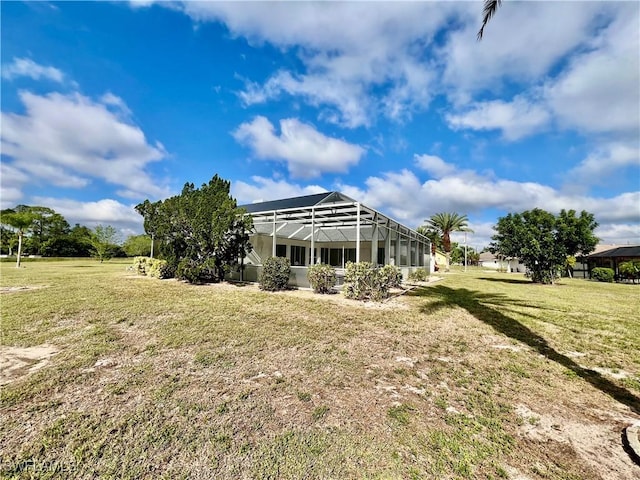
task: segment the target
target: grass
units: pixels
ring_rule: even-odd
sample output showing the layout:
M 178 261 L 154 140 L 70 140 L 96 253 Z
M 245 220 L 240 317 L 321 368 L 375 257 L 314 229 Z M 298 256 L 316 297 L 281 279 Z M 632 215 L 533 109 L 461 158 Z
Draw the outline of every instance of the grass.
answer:
M 196 286 L 135 276 L 119 261 L 30 262 L 19 270 L 8 264 L 1 265 L 1 287 L 40 287 L 2 293 L 2 346 L 23 347 L 51 344 L 60 349 L 48 365 L 1 388 L 0 474 L 9 478 L 373 478 L 508 478 L 513 469 L 530 478 L 601 478 L 597 464 L 586 462 L 568 444 L 526 437 L 522 428 L 541 428 L 547 418 L 597 424 L 599 412 L 607 410 L 640 416 L 640 326 L 635 318 L 640 308 L 639 286 L 564 280 L 556 286 L 531 285 L 518 276 L 477 271 L 449 274 L 446 279 L 380 308 L 299 292 L 270 294 L 249 286 Z M 517 410 L 522 404 L 534 412 L 524 420 Z M 617 379 L 607 372 L 628 374 Z

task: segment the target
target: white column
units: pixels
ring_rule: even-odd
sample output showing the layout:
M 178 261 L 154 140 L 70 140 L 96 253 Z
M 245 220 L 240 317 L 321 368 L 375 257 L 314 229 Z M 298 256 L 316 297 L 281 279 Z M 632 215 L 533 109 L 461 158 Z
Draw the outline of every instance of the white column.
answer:
M 360 263 L 360 203 L 356 203 L 357 209 L 357 213 L 356 234 L 356 263 Z
M 399 231 L 396 231 L 395 234 L 396 245 L 395 250 L 395 266 L 400 266 L 401 252 L 401 244 L 400 235 Z
M 272 256 L 275 257 L 276 255 L 276 219 L 277 215 L 275 211 L 274 212 L 273 220 L 272 241 Z
M 374 222 L 372 226 L 372 230 L 371 251 L 371 263 L 375 265 L 377 262 L 378 254 L 377 256 L 378 250 L 378 224 Z
M 391 231 L 389 227 L 387 227 L 386 231 L 385 250 L 385 265 L 389 264 L 390 262 L 390 257 L 391 237 Z
M 312 208 L 311 227 L 311 245 L 310 260 L 310 264 L 311 266 L 315 265 L 315 210 L 316 209 Z

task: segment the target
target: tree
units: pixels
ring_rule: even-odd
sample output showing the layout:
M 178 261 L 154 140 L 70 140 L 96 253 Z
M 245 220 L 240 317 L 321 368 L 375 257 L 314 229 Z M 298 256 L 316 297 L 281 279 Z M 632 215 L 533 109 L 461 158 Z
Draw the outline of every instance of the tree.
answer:
M 490 19 L 494 16 L 498 8 L 501 6 L 502 0 L 485 0 L 483 8 L 483 19 L 481 27 L 477 35 L 477 39 L 480 40 L 483 38 L 484 29 L 488 23 Z
M 446 269 L 448 270 L 450 263 L 451 242 L 450 235 L 453 232 L 471 231 L 468 227 L 468 219 L 466 215 L 460 215 L 457 213 L 450 213 L 446 212 L 433 215 L 427 220 L 426 228 L 436 231 L 441 239 L 442 245 L 446 255 L 447 261 Z
M 124 241 L 123 248 L 127 256 L 131 257 L 138 256 L 150 256 L 151 252 L 151 243 L 152 241 L 150 235 L 131 235 Z
M 114 256 L 114 251 L 118 248 L 117 241 L 117 231 L 113 226 L 107 225 L 108 226 L 97 225 L 94 230 L 91 241 L 94 251 L 94 255 L 102 262 L 111 258 Z
M 57 213 L 51 208 L 40 206 L 19 206 L 15 208 L 23 208 L 27 209 L 33 214 L 34 218 L 30 228 L 29 251 L 44 255 L 43 247 L 46 242 L 64 237 L 69 233 L 70 228 L 68 223 L 63 216 Z
M 429 239 L 431 243 L 431 254 L 435 256 L 435 253 L 438 248 L 442 248 L 442 240 L 441 236 L 438 231 L 432 228 L 423 225 L 418 227 L 416 231 Z
M 506 258 L 519 258 L 529 271 L 534 283 L 552 284 L 564 268 L 569 256 L 586 255 L 593 251 L 598 241 L 593 232 L 598 225 L 592 214 L 583 210 L 578 218 L 574 210 L 562 210 L 557 217 L 546 211 L 539 209 L 535 209 L 519 214 L 512 214 L 499 218 L 494 230 L 498 233 L 492 237 L 491 251 Z
M 18 247 L 16 264 L 16 268 L 20 268 L 21 260 L 23 238 L 28 229 L 33 223 L 35 216 L 28 208 L 19 208 L 20 206 L 15 209 L 8 209 L 0 212 L 0 223 L 14 228 L 18 238 Z
M 237 207 L 236 200 L 230 196 L 230 183 L 216 175 L 209 182 L 196 189 L 193 183 L 186 183 L 180 195 L 153 203 L 148 200 L 136 206 L 136 210 L 144 217 L 144 226 L 146 234 L 153 234 L 160 243 L 161 254 L 176 271 L 178 277 L 192 282 L 213 281 L 221 281 L 229 268 L 245 257 L 250 250 L 249 235 L 252 229 L 252 219 Z

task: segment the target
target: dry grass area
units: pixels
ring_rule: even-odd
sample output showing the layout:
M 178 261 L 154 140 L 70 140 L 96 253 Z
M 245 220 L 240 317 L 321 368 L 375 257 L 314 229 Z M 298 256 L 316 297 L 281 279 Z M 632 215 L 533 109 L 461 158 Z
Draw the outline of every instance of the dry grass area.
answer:
M 520 276 L 482 272 L 456 273 L 379 307 L 301 291 L 270 294 L 251 286 L 218 285 L 198 286 L 133 276 L 121 263 L 70 262 L 27 263 L 24 270 L 1 264 L 2 363 L 21 366 L 3 376 L 0 411 L 0 474 L 4 478 L 208 478 L 313 479 L 382 478 L 638 479 L 640 471 L 622 448 L 621 429 L 640 418 L 640 287 L 567 280 L 556 286 L 531 285 Z

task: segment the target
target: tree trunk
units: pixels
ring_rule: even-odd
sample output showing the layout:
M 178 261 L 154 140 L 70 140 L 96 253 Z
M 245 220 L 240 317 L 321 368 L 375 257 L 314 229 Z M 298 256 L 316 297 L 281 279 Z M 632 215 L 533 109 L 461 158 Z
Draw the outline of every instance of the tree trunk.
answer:
M 20 268 L 21 258 L 21 252 L 22 240 L 22 236 L 21 232 L 18 236 L 19 240 L 18 241 L 18 250 L 17 255 L 16 268 Z

